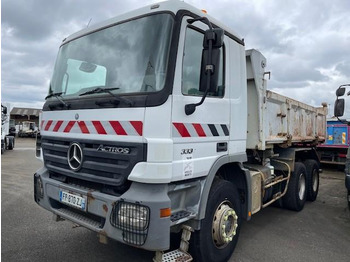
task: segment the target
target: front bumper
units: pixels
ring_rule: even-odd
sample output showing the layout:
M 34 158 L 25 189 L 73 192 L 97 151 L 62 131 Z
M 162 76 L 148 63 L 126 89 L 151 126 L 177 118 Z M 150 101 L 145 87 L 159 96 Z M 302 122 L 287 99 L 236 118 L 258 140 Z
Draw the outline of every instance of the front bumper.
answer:
M 146 184 L 133 182 L 128 190 L 122 196 L 114 196 L 96 191 L 83 187 L 71 185 L 54 180 L 49 177 L 49 172 L 44 166 L 34 174 L 34 197 L 37 204 L 59 216 L 117 241 L 148 250 L 165 250 L 169 248 L 170 236 L 170 217 L 160 217 L 160 210 L 166 208 L 170 207 L 170 200 L 167 194 L 168 188 L 168 184 Z M 134 239 L 140 239 L 139 233 L 130 228 L 116 227 L 115 222 L 115 208 L 120 202 L 141 205 L 149 208 L 149 221 L 147 229 L 142 231 L 144 238 L 140 243 L 135 243 Z M 68 206 L 60 202 L 59 194 L 60 190 L 82 195 L 87 196 L 87 211 L 85 212 Z M 39 176 L 42 190 L 38 190 L 38 186 Z

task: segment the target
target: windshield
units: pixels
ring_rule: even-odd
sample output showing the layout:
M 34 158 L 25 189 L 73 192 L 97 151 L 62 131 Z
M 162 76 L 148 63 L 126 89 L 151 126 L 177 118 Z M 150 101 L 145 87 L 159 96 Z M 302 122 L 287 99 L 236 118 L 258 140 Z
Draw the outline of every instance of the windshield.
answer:
M 110 88 L 111 92 L 117 95 L 157 92 L 163 89 L 165 81 L 168 61 L 173 23 L 173 17 L 169 14 L 157 14 L 133 20 L 104 29 L 81 37 L 61 46 L 56 63 L 48 95 L 59 94 L 65 99 L 81 97 L 80 99 L 93 95 L 100 96 L 107 96 L 111 94 L 105 92 L 89 92 L 91 90 L 98 88 Z M 87 92 L 88 96 L 78 96 Z

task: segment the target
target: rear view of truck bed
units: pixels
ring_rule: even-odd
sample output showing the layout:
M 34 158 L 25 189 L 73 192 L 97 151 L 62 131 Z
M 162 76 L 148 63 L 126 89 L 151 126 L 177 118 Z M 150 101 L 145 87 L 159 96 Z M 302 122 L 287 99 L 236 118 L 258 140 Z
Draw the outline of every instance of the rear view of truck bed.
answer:
M 266 58 L 259 52 L 255 50 L 248 50 L 246 53 L 247 66 L 248 104 L 248 115 L 247 148 L 250 149 L 264 150 L 273 147 L 274 144 L 281 144 L 287 146 L 300 143 L 317 144 L 324 141 L 326 136 L 325 130 L 326 124 L 327 107 L 325 106 L 316 108 L 268 90 L 266 90 L 265 70 L 266 62 Z

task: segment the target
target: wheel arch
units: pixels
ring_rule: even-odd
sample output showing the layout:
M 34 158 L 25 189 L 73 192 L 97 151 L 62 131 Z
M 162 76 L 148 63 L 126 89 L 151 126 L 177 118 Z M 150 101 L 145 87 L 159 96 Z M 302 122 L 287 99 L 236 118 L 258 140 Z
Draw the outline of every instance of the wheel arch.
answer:
M 240 195 L 242 207 L 242 217 L 247 220 L 251 219 L 248 213 L 251 209 L 251 185 L 250 174 L 248 170 L 243 167 L 242 163 L 247 160 L 245 155 L 243 156 L 233 157 L 225 156 L 218 159 L 214 164 L 210 170 L 207 177 L 206 177 L 202 192 L 201 201 L 200 199 L 198 218 L 202 220 L 205 216 L 206 208 L 210 190 L 215 178 L 220 178 L 232 182 L 237 188 Z

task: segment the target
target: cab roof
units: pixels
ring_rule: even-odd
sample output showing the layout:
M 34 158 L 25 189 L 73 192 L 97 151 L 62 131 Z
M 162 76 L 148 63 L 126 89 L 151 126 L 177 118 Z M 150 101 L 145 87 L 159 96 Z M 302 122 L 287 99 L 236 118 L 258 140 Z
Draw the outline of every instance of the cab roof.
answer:
M 106 20 L 74 33 L 65 39 L 63 40 L 63 44 L 72 40 L 106 27 L 108 27 L 134 18 L 143 16 L 149 14 L 163 12 L 170 12 L 176 15 L 180 10 L 184 10 L 199 16 L 203 16 L 208 18 L 210 22 L 221 28 L 225 30 L 226 34 L 230 35 L 237 41 L 244 45 L 243 40 L 237 34 L 217 20 L 191 5 L 181 1 L 175 0 L 171 1 L 167 1 L 149 5 Z

